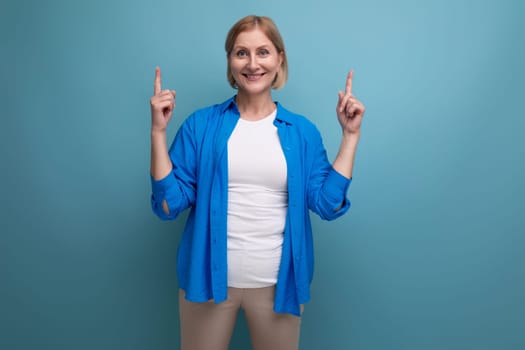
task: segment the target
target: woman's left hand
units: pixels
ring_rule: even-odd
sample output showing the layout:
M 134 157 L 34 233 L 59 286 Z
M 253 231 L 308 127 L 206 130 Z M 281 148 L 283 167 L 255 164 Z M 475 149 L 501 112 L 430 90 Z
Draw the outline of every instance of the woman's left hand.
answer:
M 347 76 L 345 92 L 339 91 L 339 97 L 336 109 L 339 122 L 343 130 L 343 134 L 349 136 L 354 134 L 359 135 L 361 124 L 365 111 L 364 105 L 356 98 L 352 94 L 352 87 L 353 71 L 350 71 Z

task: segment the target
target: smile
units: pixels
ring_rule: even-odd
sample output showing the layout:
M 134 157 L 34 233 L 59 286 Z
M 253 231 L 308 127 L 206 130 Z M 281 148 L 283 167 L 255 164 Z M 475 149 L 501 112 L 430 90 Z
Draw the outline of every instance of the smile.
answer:
M 250 81 L 255 81 L 261 78 L 265 73 L 260 73 L 262 74 L 241 74 L 245 77 Z

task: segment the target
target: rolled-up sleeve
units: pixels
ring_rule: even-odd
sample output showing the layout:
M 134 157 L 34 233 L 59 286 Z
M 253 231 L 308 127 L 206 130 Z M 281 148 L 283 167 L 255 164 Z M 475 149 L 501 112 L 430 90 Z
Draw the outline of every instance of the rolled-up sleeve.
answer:
M 329 162 L 319 132 L 316 130 L 311 137 L 311 149 L 309 153 L 311 164 L 308 182 L 308 207 L 320 216 L 323 220 L 332 220 L 337 218 L 347 212 L 350 207 L 350 202 L 347 196 L 347 192 L 352 180 L 345 177 L 336 171 Z
M 183 211 L 194 204 L 196 189 L 196 148 L 192 125 L 192 120 L 190 116 L 183 124 L 178 131 L 169 151 L 169 155 L 172 163 L 172 170 L 164 179 L 156 180 L 151 176 L 152 193 L 151 198 L 151 204 L 153 212 L 160 218 L 164 220 L 174 219 Z M 165 200 L 170 213 L 166 213 L 162 204 Z
M 319 207 L 318 210 L 323 213 L 319 215 L 328 220 L 334 219 L 344 214 L 350 207 L 350 202 L 346 195 L 351 182 L 351 180 L 345 177 L 332 168 L 329 172 L 324 182 L 323 189 L 320 193 L 318 203 Z

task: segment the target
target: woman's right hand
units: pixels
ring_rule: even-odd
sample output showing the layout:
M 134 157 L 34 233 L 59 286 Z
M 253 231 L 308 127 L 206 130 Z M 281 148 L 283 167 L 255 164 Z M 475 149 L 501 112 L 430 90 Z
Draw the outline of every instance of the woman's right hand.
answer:
M 172 116 L 175 105 L 175 100 L 176 92 L 173 90 L 161 90 L 161 75 L 160 68 L 156 67 L 154 86 L 154 95 L 150 98 L 152 125 L 152 132 L 165 132 L 168 124 Z

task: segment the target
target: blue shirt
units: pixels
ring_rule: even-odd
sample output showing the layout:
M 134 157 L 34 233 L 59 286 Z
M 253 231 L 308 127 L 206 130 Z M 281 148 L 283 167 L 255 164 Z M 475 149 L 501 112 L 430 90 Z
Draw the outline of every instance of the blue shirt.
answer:
M 177 267 L 179 286 L 185 290 L 187 300 L 195 302 L 204 302 L 213 299 L 216 304 L 227 299 L 227 205 L 228 181 L 227 142 L 240 116 L 233 97 L 225 102 L 196 111 L 183 122 L 170 148 L 169 153 L 173 168 L 170 174 L 158 181 L 151 178 L 152 186 L 151 202 L 153 211 L 162 219 L 174 219 L 187 208 L 191 208 L 178 250 Z M 320 134 L 315 126 L 304 117 L 288 111 L 277 102 L 277 113 L 274 121 L 286 161 L 288 178 L 288 207 L 283 241 L 281 261 L 277 280 L 274 307 L 276 312 L 300 315 L 300 305 L 310 300 L 310 284 L 312 280 L 314 263 L 313 241 L 309 210 L 318 214 L 322 219 L 331 220 L 343 215 L 351 206 L 346 194 L 351 181 L 334 170 L 327 157 Z M 165 213 L 161 205 L 165 199 L 169 208 L 169 214 Z

